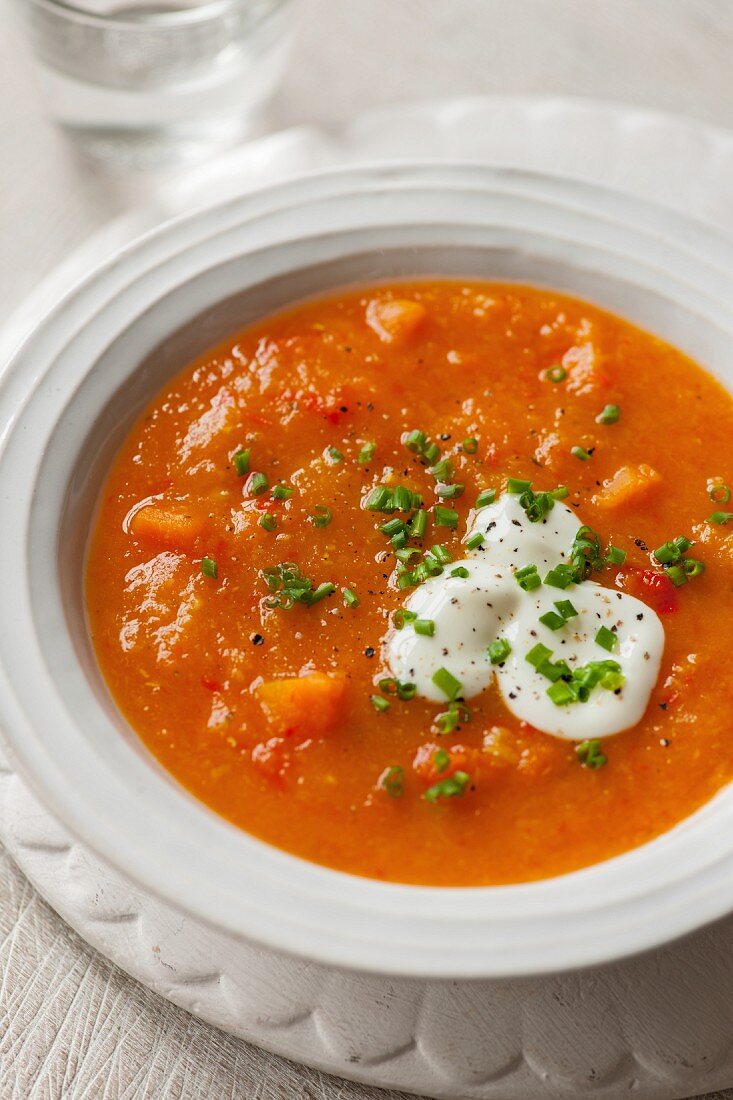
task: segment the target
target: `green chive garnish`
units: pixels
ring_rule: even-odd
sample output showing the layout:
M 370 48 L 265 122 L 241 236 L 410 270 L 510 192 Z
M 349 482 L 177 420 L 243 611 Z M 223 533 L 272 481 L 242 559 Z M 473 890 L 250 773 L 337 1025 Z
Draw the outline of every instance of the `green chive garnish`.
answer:
M 623 565 L 627 557 L 627 551 L 613 545 L 609 545 L 606 552 L 605 560 L 608 564 L 615 565 Z
M 404 701 L 410 701 L 415 697 L 417 689 L 415 683 L 397 681 L 395 678 L 390 677 L 381 679 L 378 685 L 381 691 L 388 695 L 395 695 L 400 699 Z
M 563 616 L 552 611 L 548 611 L 539 617 L 539 622 L 546 626 L 553 631 L 560 629 L 565 625 L 565 620 Z
M 409 525 L 410 537 L 420 539 L 424 537 L 427 528 L 428 516 L 427 512 L 420 508 L 414 515 Z
M 416 634 L 432 637 L 435 633 L 435 621 L 428 619 L 424 619 L 416 618 L 413 624 L 413 628 Z
M 462 688 L 461 682 L 457 679 L 445 668 L 441 667 L 432 675 L 432 681 L 447 697 L 450 701 L 455 700 Z
M 403 437 L 403 442 L 407 449 L 416 454 L 422 454 L 423 449 L 427 442 L 427 434 L 420 430 L 412 430 Z
M 479 548 L 484 543 L 485 539 L 484 535 L 480 532 L 476 532 L 466 540 L 466 544 L 467 549 L 472 550 Z
M 715 503 L 719 503 L 726 504 L 731 498 L 731 491 L 727 484 L 723 483 L 715 483 L 709 487 L 708 492 L 710 499 Z
M 733 512 L 728 512 L 716 511 L 709 516 L 707 522 L 711 522 L 720 525 L 724 525 L 733 520 Z
M 431 549 L 431 554 L 437 561 L 441 565 L 449 564 L 452 560 L 450 553 L 445 547 L 439 544 L 435 544 Z
M 435 480 L 441 482 L 448 482 L 453 478 L 455 471 L 452 463 L 448 458 L 443 458 L 433 466 L 430 467 L 428 471 Z
M 557 384 L 561 382 L 566 378 L 567 374 L 566 370 L 560 364 L 546 370 L 546 378 L 553 383 Z
M 237 451 L 233 457 L 236 472 L 238 476 L 243 476 L 249 472 L 250 466 L 250 449 Z
M 487 649 L 487 653 L 491 664 L 500 664 L 504 662 L 511 652 L 511 647 L 506 639 L 500 638 L 490 644 Z
M 598 631 L 595 637 L 595 643 L 610 652 L 614 650 L 618 643 L 618 639 L 615 633 L 604 626 L 601 626 Z
M 407 624 L 415 621 L 417 617 L 415 613 L 401 608 L 398 608 L 393 615 L 393 624 L 397 630 L 401 630 Z
M 376 444 L 373 442 L 366 442 L 361 448 L 357 457 L 357 462 L 360 464 L 365 464 L 371 461 L 376 451 Z
M 459 566 L 461 567 L 456 567 L 450 571 L 450 576 L 453 577 L 464 579 L 468 578 L 470 575 L 469 570 L 465 567 Z
M 478 449 L 478 440 L 474 437 L 468 437 L 463 441 L 462 446 L 463 451 L 467 454 L 472 455 L 476 453 Z
M 440 447 L 434 442 L 428 442 L 422 452 L 424 460 L 431 465 L 435 463 L 440 457 L 441 451 Z
M 547 690 L 547 694 L 556 706 L 564 706 L 576 701 L 576 697 L 573 691 L 565 681 L 560 679 L 553 683 Z
M 314 604 L 333 593 L 336 589 L 335 583 L 329 582 L 325 582 L 320 585 L 311 593 L 307 602 L 309 606 Z
M 438 497 L 442 499 L 455 499 L 463 495 L 466 486 L 457 482 L 452 484 L 439 484 L 436 489 Z
M 359 598 L 353 590 L 349 588 L 344 588 L 342 592 L 345 605 L 351 608 L 356 608 L 360 602 Z
M 496 493 L 496 489 L 485 489 L 480 492 L 476 500 L 475 505 L 476 510 L 481 509 L 495 502 Z
M 440 781 L 428 789 L 424 795 L 425 800 L 432 803 L 436 802 L 438 799 L 446 797 L 459 797 L 464 795 L 467 788 L 471 781 L 469 776 L 466 772 L 458 771 L 451 776 Z
M 269 487 L 269 482 L 267 476 L 263 473 L 259 472 L 255 472 L 250 475 L 245 487 L 245 491 L 247 495 L 255 497 L 263 494 Z
M 294 489 L 283 484 L 279 484 L 274 486 L 271 493 L 273 499 L 285 501 L 291 498 L 294 493 Z
M 578 744 L 575 750 L 579 760 L 583 766 L 596 770 L 607 763 L 607 758 L 603 753 L 601 747 L 601 741 L 597 739 L 583 741 Z
M 201 562 L 201 572 L 206 578 L 217 579 L 218 575 L 218 566 L 216 561 L 209 557 L 204 557 Z
M 317 505 L 312 513 L 308 518 L 316 528 L 324 528 L 330 524 L 332 520 L 332 513 L 330 509 L 323 505 Z
M 364 509 L 371 511 L 389 513 L 395 511 L 392 501 L 392 493 L 386 486 L 375 486 L 364 499 L 363 504 Z
M 620 419 L 621 411 L 619 405 L 607 404 L 596 418 L 596 422 L 600 424 L 611 424 L 615 423 Z
M 260 527 L 267 531 L 271 531 L 275 530 L 277 526 L 277 522 L 274 516 L 269 513 L 265 513 L 260 518 L 258 522 Z
M 456 511 L 436 505 L 434 509 L 434 521 L 436 525 L 453 529 L 457 528 L 459 516 Z
M 381 713 L 385 712 L 390 708 L 390 704 L 389 700 L 380 695 L 373 694 L 369 697 L 372 704 L 377 711 Z
M 537 643 L 525 656 L 525 660 L 537 669 L 552 656 L 552 650 L 541 643 Z
M 589 452 L 583 448 L 579 446 L 575 446 L 571 448 L 570 454 L 582 461 L 587 461 L 591 456 Z
M 531 481 L 512 478 L 509 478 L 507 482 L 507 492 L 516 495 L 521 494 L 531 489 Z
M 515 571 L 514 576 L 515 580 L 523 590 L 529 592 L 539 587 L 542 582 L 538 574 L 536 565 L 531 564 Z
M 450 755 L 442 748 L 435 751 L 433 758 L 433 763 L 437 773 L 440 774 L 447 770 L 450 765 Z
M 549 571 L 544 580 L 544 584 L 562 589 L 566 588 L 575 582 L 571 568 L 565 564 L 560 564 Z
M 570 600 L 563 600 L 554 602 L 555 607 L 565 620 L 578 616 L 578 612 Z
M 387 768 L 380 778 L 379 785 L 390 797 L 396 798 L 403 796 L 404 786 L 404 772 L 401 766 L 394 765 Z
M 344 455 L 336 447 L 329 445 L 326 449 L 325 455 L 329 464 L 334 465 L 341 463 L 344 459 Z

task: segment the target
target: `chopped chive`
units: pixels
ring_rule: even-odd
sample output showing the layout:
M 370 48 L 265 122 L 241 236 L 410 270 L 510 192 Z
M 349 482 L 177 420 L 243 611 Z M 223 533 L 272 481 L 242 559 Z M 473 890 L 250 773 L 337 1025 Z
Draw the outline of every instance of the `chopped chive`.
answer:
M 400 485 L 393 488 L 393 504 L 396 511 L 407 512 L 411 510 L 412 495 L 410 490 L 405 487 Z
M 560 706 L 564 706 L 576 701 L 576 696 L 570 685 L 560 678 L 549 686 L 546 693 L 555 705 Z
M 688 578 L 698 576 L 705 571 L 705 564 L 697 559 L 688 558 L 683 561 L 683 567 L 685 574 Z
M 427 470 L 436 481 L 444 482 L 448 482 L 453 478 L 455 470 L 452 462 L 448 458 L 443 458 L 438 462 Z
M 390 541 L 391 545 L 395 551 L 405 548 L 408 540 L 408 530 L 405 528 L 391 537 Z
M 495 502 L 496 493 L 496 489 L 485 489 L 480 492 L 476 500 L 475 505 L 475 509 L 481 509 Z
M 484 535 L 480 532 L 476 532 L 466 540 L 466 544 L 467 549 L 472 550 L 479 548 L 485 541 Z
M 653 551 L 653 556 L 659 563 L 664 565 L 677 564 L 680 560 L 683 554 L 695 544 L 684 536 L 679 536 L 673 540 L 666 542 Z
M 435 624 L 434 620 L 416 618 L 413 624 L 413 628 L 416 634 L 432 637 L 435 633 Z
M 245 490 L 247 494 L 254 497 L 262 495 L 269 487 L 269 482 L 267 477 L 264 473 L 258 472 L 251 473 L 245 486 Z
M 569 489 L 565 486 L 560 486 L 555 489 L 550 491 L 549 495 L 556 500 L 560 500 L 565 499 L 569 494 Z
M 556 365 L 546 371 L 546 378 L 553 383 L 557 384 L 563 381 L 567 375 L 567 371 L 560 365 Z
M 731 491 L 727 484 L 720 482 L 709 486 L 708 493 L 711 500 L 715 503 L 719 503 L 726 504 L 731 498 Z
M 711 522 L 720 525 L 724 525 L 733 520 L 733 512 L 729 512 L 715 511 L 708 517 L 707 522 Z
M 683 567 L 679 565 L 672 565 L 666 570 L 666 575 L 676 587 L 680 587 L 685 584 L 686 584 L 688 579 Z
M 324 528 L 330 524 L 332 520 L 332 513 L 330 509 L 324 505 L 316 505 L 314 512 L 308 517 L 316 528 Z
M 250 449 L 244 449 L 235 453 L 233 457 L 236 473 L 240 477 L 248 473 L 250 469 Z
M 331 582 L 324 582 L 313 591 L 309 593 L 306 602 L 309 607 L 330 595 L 336 590 L 335 584 Z
M 577 755 L 582 765 L 594 770 L 599 768 L 607 763 L 607 758 L 603 753 L 601 747 L 601 741 L 597 739 L 583 741 L 578 744 L 575 749 Z
M 441 450 L 439 446 L 434 442 L 430 442 L 423 448 L 423 457 L 428 464 L 432 465 L 440 458 Z
M 419 509 L 412 518 L 409 525 L 410 537 L 420 539 L 424 537 L 427 528 L 428 516 L 426 510 Z
M 601 626 L 595 636 L 595 643 L 610 652 L 614 650 L 618 643 L 618 639 L 616 634 L 604 626 Z
M 467 773 L 460 771 L 456 771 L 453 775 L 438 782 L 428 789 L 424 795 L 425 800 L 432 803 L 443 797 L 459 797 L 464 795 L 467 788 L 471 781 L 470 777 Z
M 460 566 L 456 567 L 450 571 L 450 576 L 453 577 L 464 579 L 468 578 L 470 575 L 469 570 L 465 567 Z
M 564 564 L 560 564 L 549 571 L 544 579 L 544 584 L 554 587 L 565 589 L 569 586 L 574 583 L 573 573 L 570 567 Z
M 218 575 L 218 566 L 216 561 L 209 557 L 203 557 L 201 563 L 201 572 L 206 578 L 217 579 Z
M 465 490 L 465 485 L 458 483 L 451 484 L 439 484 L 436 489 L 438 497 L 442 499 L 454 499 L 462 496 Z
M 336 447 L 329 445 L 326 449 L 325 455 L 330 465 L 335 465 L 344 461 L 344 455 Z
M 416 454 L 422 454 L 424 448 L 427 442 L 427 438 L 426 433 L 420 430 L 412 430 L 403 437 L 403 442 L 407 449 Z
M 678 536 L 672 541 L 681 553 L 684 553 L 694 545 L 694 541 L 691 540 L 684 536 Z
M 453 529 L 457 528 L 459 516 L 456 511 L 436 505 L 434 509 L 434 521 L 436 525 Z
M 391 538 L 396 534 L 406 531 L 407 527 L 404 521 L 395 517 L 378 526 L 379 531 Z
M 441 667 L 432 675 L 432 681 L 447 697 L 451 701 L 456 699 L 462 688 L 461 682 L 456 678 L 445 668 Z
M 566 621 L 563 616 L 552 611 L 548 611 L 539 617 L 539 622 L 546 626 L 553 631 L 557 630 L 563 627 Z
M 284 501 L 290 499 L 294 493 L 294 489 L 283 484 L 279 484 L 274 486 L 271 493 L 273 499 Z
M 452 560 L 451 555 L 445 547 L 439 544 L 435 544 L 431 549 L 432 556 L 438 561 L 439 564 L 444 565 L 449 564 Z
M 395 558 L 402 563 L 409 562 L 410 559 L 415 556 L 419 556 L 420 552 L 417 548 L 406 548 L 402 547 L 395 550 Z
M 591 456 L 589 452 L 582 447 L 577 445 L 572 447 L 570 453 L 575 457 L 582 461 L 587 461 Z
M 511 652 L 511 646 L 507 640 L 503 638 L 499 638 L 490 644 L 487 649 L 487 653 L 491 664 L 500 664 L 504 662 Z
M 627 556 L 627 552 L 620 548 L 609 544 L 605 558 L 606 563 L 613 565 L 622 565 L 625 563 Z
M 390 704 L 389 700 L 380 695 L 372 694 L 369 699 L 377 712 L 385 712 L 390 708 Z
M 395 678 L 390 677 L 381 679 L 378 686 L 383 693 L 388 694 L 393 694 L 403 701 L 410 701 L 415 697 L 417 690 L 415 683 L 397 681 Z
M 525 656 L 525 660 L 537 669 L 552 656 L 552 650 L 541 643 L 537 643 Z
M 344 588 L 342 591 L 344 602 L 349 608 L 356 608 L 360 602 L 359 598 L 353 590 L 349 588 Z
M 271 531 L 276 530 L 277 524 L 276 518 L 270 513 L 264 513 L 260 518 L 258 522 L 260 527 L 267 531 Z
M 611 424 L 615 423 L 620 419 L 621 411 L 619 405 L 607 404 L 596 418 L 596 422 L 600 424 Z
M 389 512 L 394 510 L 392 503 L 392 493 L 387 487 L 381 486 L 376 486 L 367 495 L 363 502 L 363 507 L 367 510 L 381 512 Z
M 514 577 L 516 581 L 523 590 L 529 592 L 539 587 L 542 582 L 537 571 L 536 565 L 528 565 L 514 572 Z
M 368 442 L 363 445 L 358 453 L 357 460 L 358 464 L 365 464 L 371 461 L 375 454 L 376 450 L 376 444 L 373 442 Z
M 442 734 L 446 734 L 456 729 L 462 721 L 466 722 L 470 721 L 471 714 L 466 706 L 456 701 L 451 701 L 447 710 L 437 715 L 434 724 L 437 731 Z
M 417 617 L 415 613 L 401 608 L 398 608 L 393 615 L 393 624 L 397 630 L 401 630 L 407 624 L 415 621 Z
M 478 440 L 474 437 L 468 437 L 463 441 L 462 446 L 463 451 L 467 454 L 472 455 L 476 453 L 478 449 Z
M 507 492 L 514 495 L 521 494 L 531 489 L 531 481 L 527 480 L 522 480 L 513 478 L 509 478 L 507 482 Z
M 578 612 L 570 600 L 563 600 L 554 602 L 555 607 L 565 620 L 578 616 Z
M 378 786 L 386 792 L 390 797 L 395 798 L 401 797 L 404 792 L 404 773 L 403 768 L 397 765 L 392 765 L 383 772 L 378 782 Z
M 447 770 L 450 765 L 450 756 L 443 748 L 436 750 L 433 756 L 433 763 L 437 773 L 440 774 Z

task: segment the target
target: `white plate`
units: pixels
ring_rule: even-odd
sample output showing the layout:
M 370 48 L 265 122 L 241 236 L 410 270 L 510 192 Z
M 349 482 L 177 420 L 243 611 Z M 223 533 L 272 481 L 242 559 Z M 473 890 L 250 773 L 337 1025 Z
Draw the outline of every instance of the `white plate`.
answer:
M 604 972 L 608 979 L 588 978 L 582 1019 L 566 1013 L 563 1028 L 566 1038 L 543 1044 L 541 1017 L 534 1038 L 522 987 L 471 982 L 449 992 L 446 986 L 362 978 L 297 963 L 233 942 L 188 921 L 185 934 L 169 947 L 179 975 L 166 995 L 225 1027 L 273 1049 L 349 1076 L 447 1096 L 468 1094 L 478 1096 L 528 1096 L 538 1075 L 559 1076 L 569 1084 L 588 1080 L 588 1064 L 579 1041 L 597 1012 L 607 1014 L 616 997 L 614 982 L 623 981 L 623 966 Z M 458 156 L 461 132 L 475 154 L 477 135 L 494 134 L 492 150 L 497 158 L 496 135 L 504 132 L 513 146 L 522 122 L 532 150 L 545 149 L 569 172 L 575 140 L 584 133 L 583 174 L 595 163 L 601 176 L 609 172 L 608 148 L 615 150 L 614 164 L 638 164 L 638 147 L 683 149 L 690 155 L 693 128 L 656 117 L 604 108 L 597 117 L 601 143 L 593 150 L 593 106 L 530 103 L 483 104 L 472 102 L 385 115 L 354 125 L 343 138 L 344 159 L 356 159 L 355 144 L 374 156 L 376 133 L 402 154 L 419 133 L 427 152 Z M 160 990 L 160 959 L 150 957 L 152 943 L 160 944 L 175 918 L 169 909 L 100 867 L 88 851 L 57 831 L 47 814 L 31 808 L 18 778 L 5 774 L 2 830 L 11 850 L 51 902 L 90 940 L 135 975 Z M 645 1095 L 673 1096 L 726 1081 L 708 1070 L 713 1061 L 722 1069 L 718 1034 L 707 1025 L 704 1034 L 717 1045 L 697 1061 L 709 1071 L 694 1080 L 670 1079 L 669 1062 L 660 1043 L 669 1021 L 658 1006 L 659 1032 L 649 1029 L 634 1042 L 634 1061 L 623 1035 L 639 1033 L 632 1022 L 642 1000 L 649 1020 L 649 998 L 660 991 L 643 988 L 606 1029 L 603 1041 L 593 1040 L 594 1073 L 609 1079 L 610 1095 L 621 1094 L 634 1076 Z M 717 175 L 721 166 L 732 164 L 730 137 L 706 130 L 697 140 L 695 181 L 684 195 L 682 163 L 676 165 L 674 205 L 724 210 L 723 195 L 729 192 L 730 174 Z M 269 150 L 282 165 L 290 148 L 290 168 L 309 167 L 338 150 L 338 143 L 302 132 L 261 142 L 242 156 L 265 159 Z M 549 1005 L 558 989 L 578 988 L 579 978 L 540 982 Z M 236 157 L 233 172 L 222 174 L 217 185 L 224 192 L 243 165 Z M 514 1038 L 521 1013 L 525 1015 L 525 1047 Z M 100 911 L 93 900 L 102 881 L 108 901 Z M 456 1002 L 475 1006 L 455 1023 Z M 375 1013 L 376 1004 L 386 995 L 392 1008 Z M 705 180 L 716 180 L 718 187 L 700 188 L 701 170 Z M 217 961 L 213 968 L 200 969 L 202 956 Z M 486 1036 L 482 1023 L 490 1009 L 491 1034 Z M 521 153 L 516 146 L 509 159 L 517 163 Z M 696 1020 L 686 1020 L 687 1037 Z M 426 999 L 418 1020 L 417 1002 Z M 214 184 L 207 180 L 207 200 Z M 597 990 L 595 1003 L 586 993 Z M 710 933 L 696 938 L 707 943 Z

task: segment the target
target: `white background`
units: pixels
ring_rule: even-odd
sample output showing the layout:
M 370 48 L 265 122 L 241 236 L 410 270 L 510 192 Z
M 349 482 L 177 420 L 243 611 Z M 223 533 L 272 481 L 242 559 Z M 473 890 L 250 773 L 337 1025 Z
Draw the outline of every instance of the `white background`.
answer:
M 269 129 L 307 122 L 331 125 L 374 105 L 460 94 L 541 92 L 612 99 L 686 114 L 733 127 L 733 0 L 305 0 L 302 23 L 287 76 L 264 121 Z M 129 979 L 79 941 L 45 905 L 0 850 L 0 1100 L 47 1098 L 226 1098 L 249 1100 L 355 1100 L 384 1095 L 292 1066 L 219 1033 L 164 1002 Z M 6 6 L 11 0 L 0 0 L 0 320 L 77 244 L 131 203 L 130 188 L 91 171 L 70 145 L 45 121 L 32 66 Z

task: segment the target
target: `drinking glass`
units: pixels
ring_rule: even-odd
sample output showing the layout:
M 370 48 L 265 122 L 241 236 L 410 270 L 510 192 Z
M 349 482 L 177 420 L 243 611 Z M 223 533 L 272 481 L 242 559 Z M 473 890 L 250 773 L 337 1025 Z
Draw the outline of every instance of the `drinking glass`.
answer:
M 117 0 L 113 9 L 109 0 L 83 0 L 83 6 L 73 6 L 53 0 L 18 0 L 39 62 L 50 113 L 63 126 L 74 132 L 91 152 L 103 158 L 140 163 L 199 158 L 244 136 L 283 74 L 299 0 L 211 0 L 201 3 L 179 0 L 169 4 L 155 0 Z

